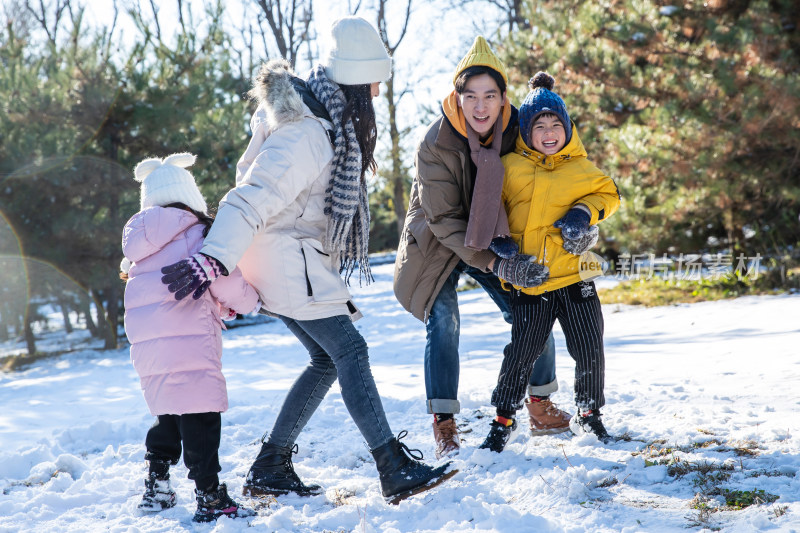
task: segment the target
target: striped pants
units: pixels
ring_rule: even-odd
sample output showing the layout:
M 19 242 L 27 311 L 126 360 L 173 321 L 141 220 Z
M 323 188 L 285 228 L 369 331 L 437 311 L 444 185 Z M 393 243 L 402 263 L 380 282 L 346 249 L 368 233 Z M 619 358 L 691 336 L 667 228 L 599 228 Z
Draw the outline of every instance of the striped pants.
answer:
M 567 348 L 576 365 L 574 386 L 575 400 L 579 408 L 598 409 L 605 404 L 604 392 L 604 379 L 605 369 L 603 339 L 604 325 L 600 302 L 593 282 L 581 282 L 541 295 L 529 295 L 515 290 L 511 291 L 512 328 L 511 349 L 505 351 L 497 384 L 490 401 L 498 410 L 515 411 L 521 408 L 528 379 L 536 359 L 541 352 L 556 320 L 560 323 L 566 339 Z

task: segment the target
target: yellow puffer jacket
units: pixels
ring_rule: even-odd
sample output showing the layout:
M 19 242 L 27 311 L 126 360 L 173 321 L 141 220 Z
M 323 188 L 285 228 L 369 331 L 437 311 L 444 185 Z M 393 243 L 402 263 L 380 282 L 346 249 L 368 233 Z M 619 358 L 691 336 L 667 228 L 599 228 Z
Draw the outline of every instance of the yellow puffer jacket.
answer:
M 505 173 L 502 198 L 507 212 L 512 237 L 519 246 L 521 253 L 537 256 L 537 262 L 547 265 L 550 272 L 548 280 L 540 286 L 531 288 L 513 287 L 529 294 L 540 294 L 573 284 L 581 280 L 579 273 L 580 257 L 564 251 L 561 229 L 552 226 L 571 208 L 581 203 L 591 211 L 591 224 L 596 224 L 612 215 L 620 206 L 620 196 L 615 182 L 587 160 L 587 154 L 573 124 L 571 141 L 559 152 L 551 156 L 546 156 L 530 148 L 518 137 L 515 151 L 502 157 Z

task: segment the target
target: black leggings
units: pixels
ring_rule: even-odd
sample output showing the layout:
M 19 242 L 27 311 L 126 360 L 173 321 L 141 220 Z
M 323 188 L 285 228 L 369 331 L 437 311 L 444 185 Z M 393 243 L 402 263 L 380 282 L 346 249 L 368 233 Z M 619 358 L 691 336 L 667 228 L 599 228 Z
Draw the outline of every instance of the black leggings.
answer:
M 221 470 L 218 453 L 221 435 L 221 414 L 216 412 L 176 415 L 159 415 L 147 434 L 145 459 L 151 462 L 151 471 L 157 471 L 169 464 L 176 465 L 181 455 L 181 444 L 183 444 L 184 462 L 189 471 L 188 478 L 194 480 L 197 488 L 203 491 L 218 484 L 218 474 Z

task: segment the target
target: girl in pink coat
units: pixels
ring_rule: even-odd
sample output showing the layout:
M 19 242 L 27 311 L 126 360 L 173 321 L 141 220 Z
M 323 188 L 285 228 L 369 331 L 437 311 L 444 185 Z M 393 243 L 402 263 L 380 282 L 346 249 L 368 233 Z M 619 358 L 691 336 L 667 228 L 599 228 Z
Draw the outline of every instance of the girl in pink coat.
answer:
M 123 270 L 129 264 L 125 294 L 125 330 L 131 345 L 131 359 L 141 381 L 141 385 L 149 411 L 158 418 L 147 434 L 145 459 L 149 462 L 149 474 L 145 481 L 146 488 L 139 510 L 158 511 L 175 505 L 175 494 L 169 483 L 169 466 L 178 463 L 182 447 L 189 478 L 195 481 L 197 500 L 196 521 L 211 521 L 224 514 L 232 517 L 253 515 L 252 511 L 241 508 L 227 494 L 226 484 L 219 484 L 218 473 L 220 469 L 218 454 L 221 431 L 221 413 L 228 408 L 226 384 L 221 368 L 223 318 L 256 311 L 260 306 L 257 293 L 242 277 L 238 269 L 221 278 L 200 298 L 177 301 L 161 281 L 161 268 L 199 251 L 213 219 L 207 214 L 207 206 L 191 174 L 185 169 L 196 160 L 193 154 L 175 154 L 163 159 L 147 159 L 135 167 L 135 179 L 141 182 L 141 210 L 128 221 L 122 234 Z

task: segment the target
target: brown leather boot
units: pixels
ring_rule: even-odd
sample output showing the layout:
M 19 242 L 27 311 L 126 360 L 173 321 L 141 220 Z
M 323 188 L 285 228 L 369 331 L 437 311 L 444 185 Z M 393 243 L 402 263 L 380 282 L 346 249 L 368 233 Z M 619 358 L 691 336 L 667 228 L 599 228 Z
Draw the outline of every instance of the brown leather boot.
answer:
M 526 398 L 525 405 L 528 410 L 532 435 L 536 436 L 543 435 L 560 433 L 569 430 L 569 422 L 571 418 L 570 414 L 559 409 L 548 399 L 543 399 L 539 401 L 531 401 L 530 398 Z
M 434 436 L 436 444 L 435 455 L 437 459 L 447 456 L 457 455 L 460 450 L 460 441 L 456 424 L 455 419 L 451 418 L 440 422 L 434 420 L 433 425 Z

